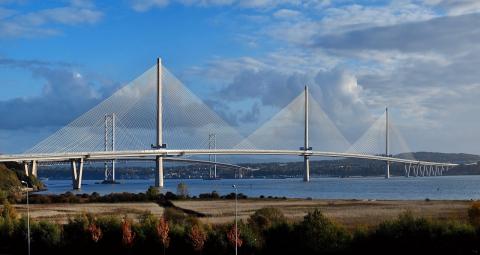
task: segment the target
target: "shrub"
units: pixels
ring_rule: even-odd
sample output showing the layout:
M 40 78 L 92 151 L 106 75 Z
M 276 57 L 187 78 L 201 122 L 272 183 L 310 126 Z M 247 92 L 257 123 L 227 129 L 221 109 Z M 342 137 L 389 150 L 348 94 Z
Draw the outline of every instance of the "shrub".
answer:
M 316 209 L 312 212 L 310 212 L 305 216 L 303 221 L 296 227 L 295 234 L 297 238 L 298 249 L 300 254 L 310 254 L 327 253 L 338 252 L 344 250 L 351 239 L 350 235 L 340 226 L 333 222 L 323 215 L 320 211 Z
M 445 222 L 433 221 L 422 218 L 416 218 L 409 212 L 401 214 L 396 220 L 381 223 L 368 237 L 363 236 L 363 240 L 359 245 L 359 241 L 355 242 L 357 246 L 354 250 L 360 250 L 363 252 L 386 253 L 402 254 L 415 253 L 464 254 L 462 253 L 469 253 L 475 249 L 476 245 L 474 228 L 468 225 L 455 222 Z
M 38 250 L 43 252 L 41 253 L 47 253 L 53 250 L 58 249 L 61 242 L 62 232 L 61 226 L 57 224 L 42 221 L 36 224 L 31 224 L 31 235 L 32 245 L 33 249 Z
M 14 220 L 18 218 L 18 215 L 15 208 L 7 201 L 5 201 L 2 208 L 1 212 L 1 216 L 6 220 Z
M 263 208 L 258 210 L 252 215 L 249 217 L 248 222 L 252 227 L 254 229 L 258 231 L 263 231 L 266 229 L 271 227 L 272 225 L 282 223 L 286 221 L 286 219 L 282 211 L 276 208 Z
M 87 234 L 88 227 L 94 220 L 93 215 L 82 214 L 80 215 L 76 215 L 75 217 L 68 220 L 68 223 L 63 226 L 63 237 L 64 245 L 73 251 L 74 251 L 74 254 L 81 254 L 81 252 L 89 246 L 89 244 L 93 242 L 91 238 L 89 233 Z
M 120 245 L 122 240 L 123 235 L 122 222 L 119 217 L 105 216 L 104 217 L 100 217 L 95 220 L 98 227 L 100 227 L 103 233 L 103 236 L 100 242 L 103 246 L 107 247 L 111 246 L 112 247 L 114 246 L 120 249 Z
M 174 224 L 184 224 L 187 217 L 183 212 L 177 209 L 171 207 L 169 208 L 165 208 L 164 212 L 164 216 L 166 220 Z
M 151 201 L 155 201 L 159 199 L 160 193 L 158 188 L 154 187 L 149 187 L 146 193 L 146 195 L 147 199 Z
M 132 221 L 126 217 L 122 220 L 122 243 L 124 246 L 128 248 L 133 246 L 135 237 L 135 233 L 132 229 Z
M 177 195 L 176 195 L 173 193 L 169 191 L 165 193 L 165 198 L 168 200 L 174 200 L 178 199 Z
M 474 202 L 468 210 L 468 217 L 470 224 L 471 224 L 476 227 L 480 227 L 480 202 Z
M 165 255 L 165 249 L 168 248 L 170 241 L 169 232 L 170 230 L 169 225 L 164 216 L 158 221 L 157 228 L 157 232 L 158 238 L 159 238 L 163 248 L 164 253 Z
M 102 238 L 103 234 L 100 227 L 99 227 L 94 223 L 90 223 L 90 224 L 87 229 L 88 233 L 89 232 L 91 240 L 96 243 Z
M 215 226 L 217 227 L 208 232 L 207 239 L 204 246 L 204 254 L 215 255 L 219 255 L 228 254 L 230 250 L 230 247 L 226 238 L 226 227 L 224 226 Z
M 177 185 L 177 196 L 183 199 L 187 198 L 189 194 L 187 185 L 185 183 L 181 182 Z
M 204 199 L 219 199 L 220 197 L 219 193 L 215 191 L 210 192 L 212 193 L 203 193 L 199 195 L 199 198 Z
M 243 245 L 243 241 L 241 237 L 240 229 L 238 226 L 236 230 L 235 228 L 235 224 L 233 225 L 232 225 L 227 233 L 227 239 L 229 243 L 232 247 L 236 247 L 234 246 L 240 247 Z
M 189 230 L 188 234 L 189 242 L 194 252 L 200 252 L 203 250 L 207 235 L 203 229 L 200 225 L 192 225 Z
M 298 244 L 296 243 L 298 239 L 295 235 L 294 229 L 294 225 L 285 222 L 278 224 L 274 225 L 270 228 L 266 229 L 263 233 L 263 237 L 264 241 L 263 250 L 265 254 L 305 254 L 298 251 Z

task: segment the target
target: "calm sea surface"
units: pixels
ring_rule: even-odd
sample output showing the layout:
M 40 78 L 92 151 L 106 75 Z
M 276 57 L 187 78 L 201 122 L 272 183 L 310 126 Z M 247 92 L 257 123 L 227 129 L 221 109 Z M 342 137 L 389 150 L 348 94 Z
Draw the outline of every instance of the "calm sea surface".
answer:
M 312 178 L 310 183 L 305 183 L 300 179 L 241 179 L 203 180 L 196 179 L 174 180 L 169 179 L 165 180 L 165 190 L 175 192 L 179 182 L 186 182 L 190 196 L 210 192 L 214 190 L 222 194 L 227 194 L 233 191 L 232 185 L 236 184 L 240 192 L 250 196 L 257 197 L 261 195 L 295 198 L 350 199 L 431 199 L 446 199 L 451 200 L 462 199 L 480 199 L 480 176 L 442 176 L 440 177 L 426 177 L 416 178 L 394 177 L 390 179 L 378 178 L 330 178 L 326 177 Z M 154 185 L 154 180 L 119 180 L 121 184 L 112 185 L 96 184 L 96 180 L 84 180 L 82 190 L 74 193 L 89 193 L 96 192 L 103 194 L 118 192 L 145 192 L 149 186 Z M 42 192 L 56 194 L 71 191 L 71 180 L 47 180 L 43 181 L 48 185 L 48 191 Z

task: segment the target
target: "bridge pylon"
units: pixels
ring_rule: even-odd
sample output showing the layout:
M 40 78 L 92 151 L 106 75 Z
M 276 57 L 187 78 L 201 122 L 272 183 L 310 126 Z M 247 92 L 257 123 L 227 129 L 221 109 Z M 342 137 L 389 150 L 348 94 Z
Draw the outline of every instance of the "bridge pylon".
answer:
M 385 110 L 386 122 L 386 130 L 385 135 L 386 133 L 385 141 L 385 145 L 386 157 L 389 157 L 389 123 L 388 112 L 388 108 L 387 106 Z M 386 163 L 386 167 L 385 178 L 388 179 L 390 178 L 390 161 L 387 161 Z
M 304 116 L 304 146 L 305 147 L 299 148 L 305 152 L 312 150 L 312 149 L 309 145 L 309 106 L 308 101 L 309 97 L 308 88 L 309 87 L 305 86 L 305 102 L 304 111 L 305 109 Z M 310 180 L 310 163 L 309 156 L 305 154 L 304 155 L 304 172 L 303 181 L 305 182 L 309 182 Z
M 105 130 L 104 131 L 104 149 L 107 153 L 107 151 L 115 151 L 115 144 L 116 114 L 114 113 L 105 115 L 104 126 Z M 115 160 L 104 161 L 105 176 L 104 179 L 104 183 L 114 184 L 116 180 L 115 179 L 115 167 L 116 163 Z
M 163 88 L 162 79 L 162 67 L 161 58 L 157 58 L 157 113 L 156 120 L 157 118 L 156 137 L 156 144 L 154 147 L 157 149 L 161 149 L 167 147 L 163 143 L 163 111 L 162 113 L 163 105 L 163 96 L 162 92 Z M 163 156 L 156 156 L 155 182 L 155 187 L 160 188 L 164 188 L 164 176 Z

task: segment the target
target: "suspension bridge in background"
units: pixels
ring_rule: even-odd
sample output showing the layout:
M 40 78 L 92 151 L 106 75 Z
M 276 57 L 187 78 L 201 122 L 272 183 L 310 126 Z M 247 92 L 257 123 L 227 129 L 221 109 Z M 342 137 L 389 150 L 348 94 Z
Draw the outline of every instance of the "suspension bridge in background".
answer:
M 386 163 L 385 177 L 390 179 L 390 165 L 393 163 L 404 164 L 405 176 L 438 176 L 457 164 L 416 160 L 395 125 L 388 118 L 388 108 L 354 144 L 350 144 L 311 94 L 307 87 L 285 107 L 248 136 L 243 135 L 185 86 L 157 60 L 157 64 L 90 110 L 22 154 L 0 155 L 0 162 L 15 162 L 23 164 L 26 175 L 37 176 L 39 164 L 69 164 L 71 169 L 73 189 L 81 189 L 83 172 L 85 162 L 99 162 L 104 164 L 106 181 L 115 182 L 115 164 L 119 161 L 154 161 L 156 165 L 155 170 L 155 187 L 163 188 L 164 184 L 164 161 L 194 164 L 206 164 L 214 166 L 216 175 L 216 166 L 240 169 L 247 168 L 232 162 L 219 162 L 217 158 L 233 161 L 240 156 L 250 155 L 303 159 L 304 165 L 303 180 L 307 183 L 310 179 L 310 158 L 349 158 L 382 161 Z M 393 156 L 393 150 L 400 154 Z

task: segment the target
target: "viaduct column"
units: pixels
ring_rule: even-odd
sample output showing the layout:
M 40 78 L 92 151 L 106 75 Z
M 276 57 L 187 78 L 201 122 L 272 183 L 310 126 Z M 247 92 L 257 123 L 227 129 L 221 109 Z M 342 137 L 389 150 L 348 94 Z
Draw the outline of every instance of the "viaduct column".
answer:
M 24 171 L 26 176 L 28 176 L 32 175 L 36 177 L 37 177 L 38 167 L 38 162 L 34 160 L 30 162 L 32 163 L 27 162 L 23 162 L 24 164 Z
M 162 111 L 163 107 L 162 96 L 162 68 L 161 59 L 157 57 L 157 117 L 157 134 L 156 148 L 158 149 L 163 148 L 163 126 L 162 119 L 163 121 Z M 163 156 L 157 156 L 156 159 L 155 183 L 155 187 L 159 188 L 163 188 L 164 184 L 163 165 Z
M 304 123 L 304 146 L 303 148 L 304 152 L 310 150 L 309 145 L 309 110 L 308 101 L 309 95 L 307 86 L 305 86 L 305 93 L 304 91 L 305 97 L 305 105 L 304 110 L 305 108 Z M 305 154 L 304 155 L 304 176 L 303 181 L 305 182 L 309 182 L 310 180 L 310 165 L 309 158 L 310 157 Z
M 79 190 L 81 189 L 83 174 L 84 159 L 83 158 L 79 158 L 81 159 L 78 159 L 79 162 L 77 163 L 77 159 L 75 159 L 71 160 L 72 182 L 74 191 L 75 190 Z

